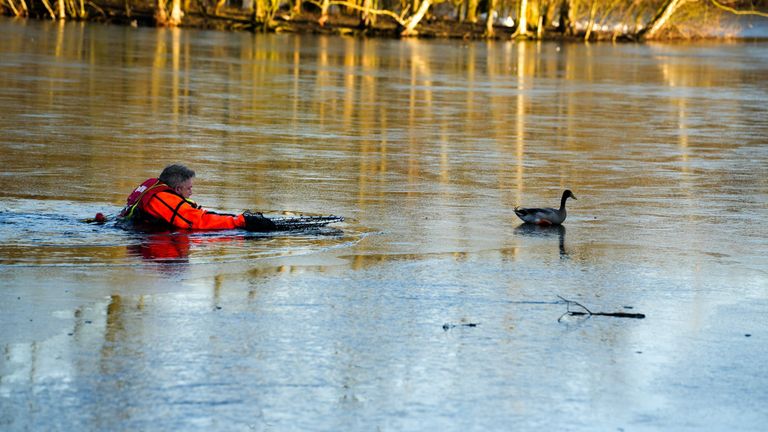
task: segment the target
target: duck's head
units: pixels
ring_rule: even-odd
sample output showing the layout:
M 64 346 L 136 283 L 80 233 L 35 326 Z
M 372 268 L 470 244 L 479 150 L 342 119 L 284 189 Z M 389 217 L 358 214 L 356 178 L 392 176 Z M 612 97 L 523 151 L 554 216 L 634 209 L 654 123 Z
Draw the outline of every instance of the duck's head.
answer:
M 565 190 L 563 194 L 562 199 L 564 200 L 568 198 L 572 198 L 575 200 L 577 200 L 576 196 L 573 194 L 571 190 Z

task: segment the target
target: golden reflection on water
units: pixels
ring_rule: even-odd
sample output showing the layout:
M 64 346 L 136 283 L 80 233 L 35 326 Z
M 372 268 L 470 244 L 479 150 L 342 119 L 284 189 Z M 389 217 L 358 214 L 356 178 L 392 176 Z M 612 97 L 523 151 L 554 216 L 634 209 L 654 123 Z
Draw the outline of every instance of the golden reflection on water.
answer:
M 509 215 L 513 206 L 553 201 L 560 190 L 615 191 L 637 186 L 670 187 L 669 176 L 640 176 L 642 165 L 677 159 L 675 184 L 689 197 L 695 196 L 695 184 L 688 183 L 691 157 L 699 145 L 725 150 L 734 144 L 692 134 L 691 118 L 701 121 L 702 111 L 685 92 L 648 100 L 643 90 L 663 93 L 664 88 L 706 89 L 724 85 L 713 63 L 690 65 L 671 48 L 623 49 L 611 46 L 508 42 L 466 43 L 407 39 L 402 41 L 286 35 L 273 36 L 160 29 L 103 28 L 76 23 L 23 23 L 13 23 L 16 32 L 30 26 L 44 28 L 35 44 L 22 37 L 9 37 L 3 51 L 14 59 L 2 67 L 0 86 L 17 91 L 2 94 L 8 113 L 0 122 L 6 133 L 1 160 L 8 169 L 0 181 L 5 198 L 60 199 L 120 205 L 129 190 L 170 162 L 185 161 L 199 171 L 199 201 L 212 208 L 322 211 L 330 207 L 353 212 L 367 226 L 379 218 L 371 215 L 401 210 L 410 217 L 427 208 L 449 211 L 461 205 L 467 213 L 441 223 L 454 230 L 493 205 Z M 739 111 L 738 102 L 724 101 L 726 111 Z M 18 177 L 26 178 L 26 188 L 13 187 Z M 656 134 L 673 124 L 672 137 Z M 493 198 L 479 203 L 474 196 L 485 194 Z M 727 79 L 738 83 L 738 69 Z M 636 85 L 640 90 L 626 92 L 623 87 Z
M 526 75 L 525 66 L 525 54 L 526 44 L 521 44 L 518 49 L 517 63 L 518 93 L 516 100 L 517 105 L 516 116 L 516 138 L 515 142 L 516 170 L 516 186 L 515 202 L 522 202 L 523 186 L 523 178 L 524 172 L 523 165 L 525 146 L 525 138 L 524 134 L 525 126 L 525 106 L 526 102 L 525 97 L 525 79 Z
M 337 44 L 335 39 L 291 37 L 290 43 L 275 47 L 275 38 L 257 37 L 243 41 L 239 53 L 218 45 L 203 54 L 209 57 L 201 65 L 214 67 L 218 61 L 239 63 L 243 68 L 226 67 L 215 71 L 224 75 L 223 80 L 203 81 L 199 85 L 211 87 L 208 95 L 248 96 L 249 104 L 223 111 L 235 113 L 242 123 L 265 124 L 269 113 L 259 108 L 265 102 L 263 94 L 274 80 L 289 77 L 292 97 L 289 110 L 291 124 L 300 125 L 306 110 L 302 105 L 308 101 L 315 109 L 320 125 L 339 123 L 343 130 L 361 136 L 386 130 L 386 125 L 401 125 L 402 121 L 390 119 L 402 112 L 402 104 L 383 109 L 374 102 L 388 101 L 387 91 L 382 91 L 376 71 L 385 70 L 408 74 L 407 115 L 411 129 L 419 129 L 428 120 L 437 119 L 442 129 L 455 129 L 457 125 L 434 111 L 446 102 L 443 95 L 455 93 L 463 96 L 462 117 L 481 121 L 488 115 L 501 119 L 491 123 L 499 140 L 507 136 L 510 128 L 505 113 L 514 115 L 515 162 L 523 160 L 529 111 L 536 113 L 549 110 L 552 106 L 535 106 L 528 98 L 533 85 L 527 82 L 535 77 L 555 78 L 563 66 L 566 80 L 596 80 L 595 62 L 590 62 L 592 47 L 587 45 L 583 51 L 570 46 L 564 58 L 566 65 L 552 65 L 541 44 L 491 42 L 486 45 L 472 44 L 459 50 L 461 54 L 439 64 L 439 71 L 433 67 L 435 51 L 447 48 L 416 40 L 404 40 L 397 57 L 382 57 L 377 48 L 386 42 L 367 39 L 344 38 Z M 183 134 L 184 119 L 196 112 L 187 99 L 197 91 L 191 87 L 190 78 L 202 66 L 196 62 L 192 36 L 179 29 L 156 29 L 153 54 L 148 58 L 135 52 L 115 53 L 111 57 L 81 23 L 56 23 L 54 58 L 66 61 L 77 61 L 94 66 L 103 66 L 116 60 L 124 66 L 140 69 L 149 66 L 151 73 L 131 75 L 126 82 L 118 82 L 119 86 L 131 86 L 123 92 L 122 102 L 134 106 L 129 112 L 159 114 L 171 112 L 173 132 Z M 73 78 L 74 95 L 97 96 L 104 81 L 121 78 L 87 70 L 84 75 L 96 81 L 85 83 L 82 77 L 71 77 L 66 69 L 50 67 L 50 84 L 65 78 Z M 486 101 L 473 91 L 477 80 L 501 89 L 511 84 L 516 90 L 514 109 L 510 114 L 508 97 L 491 94 Z M 465 88 L 440 91 L 441 101 L 435 101 L 435 74 L 466 75 Z M 302 91 L 305 74 L 315 74 L 312 95 Z M 516 199 L 523 192 L 522 166 L 518 165 Z M 51 106 L 55 104 L 60 88 L 51 88 L 45 93 Z M 663 75 L 666 80 L 680 65 L 664 64 Z M 205 116 L 212 121 L 232 121 L 236 118 L 217 117 L 215 112 Z M 415 149 L 425 145 L 416 135 L 411 135 L 410 143 Z M 568 114 L 575 114 L 577 100 L 569 97 Z M 410 160 L 408 166 L 418 175 L 418 160 Z M 308 45 L 317 51 L 304 56 L 301 50 Z M 142 97 L 147 86 L 151 89 L 150 97 Z M 484 127 L 481 122 L 464 126 Z M 131 51 L 136 49 L 131 43 L 125 47 Z M 152 147 L 160 144 L 147 142 L 145 146 Z M 19 84 L 7 78 L 5 84 Z M 215 104 L 219 101 L 206 100 L 201 102 Z M 44 55 L 45 45 L 37 47 Z M 573 119 L 573 115 L 566 115 L 564 120 Z M 484 67 L 477 66 L 482 59 Z M 690 77 L 689 70 L 682 73 Z

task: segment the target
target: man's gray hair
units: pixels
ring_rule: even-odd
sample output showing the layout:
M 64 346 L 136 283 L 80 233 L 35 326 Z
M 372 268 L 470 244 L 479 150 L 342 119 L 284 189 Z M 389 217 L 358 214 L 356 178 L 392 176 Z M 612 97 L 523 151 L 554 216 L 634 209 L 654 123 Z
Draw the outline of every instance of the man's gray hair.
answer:
M 195 176 L 195 172 L 183 165 L 178 164 L 174 164 L 168 166 L 163 170 L 158 179 L 170 187 L 175 188 Z

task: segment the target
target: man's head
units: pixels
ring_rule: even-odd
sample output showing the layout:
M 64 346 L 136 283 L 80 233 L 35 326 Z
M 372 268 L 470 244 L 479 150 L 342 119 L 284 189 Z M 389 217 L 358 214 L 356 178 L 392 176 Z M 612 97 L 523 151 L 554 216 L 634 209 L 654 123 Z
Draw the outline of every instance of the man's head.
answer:
M 189 198 L 192 193 L 193 180 L 196 172 L 180 164 L 174 164 L 168 166 L 163 170 L 158 179 L 173 189 L 185 198 Z

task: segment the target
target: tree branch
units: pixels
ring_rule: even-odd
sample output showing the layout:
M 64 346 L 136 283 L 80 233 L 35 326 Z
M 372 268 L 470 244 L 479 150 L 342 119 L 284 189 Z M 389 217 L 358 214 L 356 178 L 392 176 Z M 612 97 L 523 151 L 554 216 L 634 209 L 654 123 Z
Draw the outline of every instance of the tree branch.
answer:
M 557 297 L 564 301 L 567 306 L 567 310 L 558 320 L 559 323 L 564 316 L 583 316 L 587 315 L 588 317 L 597 316 L 604 316 L 622 318 L 644 319 L 646 314 L 638 313 L 614 312 L 609 313 L 607 312 L 592 312 L 584 306 L 578 302 L 566 299 L 561 296 L 557 295 Z M 585 310 L 587 312 L 571 311 L 570 308 L 571 304 L 575 305 Z
M 759 11 L 752 11 L 738 10 L 720 3 L 716 0 L 711 0 L 712 3 L 717 7 L 721 9 L 736 15 L 753 15 L 760 16 L 768 18 L 768 13 Z
M 360 11 L 366 12 L 372 15 L 381 15 L 388 16 L 394 20 L 402 26 L 405 26 L 405 20 L 400 16 L 391 11 L 387 10 L 383 10 L 370 8 L 366 8 L 355 3 L 350 2 L 346 1 L 337 0 L 335 1 L 329 1 L 328 6 L 336 5 L 343 6 Z M 312 0 L 308 0 L 308 2 L 317 6 L 320 7 L 323 5 L 318 1 Z
M 102 16 L 106 18 L 107 15 L 106 14 L 104 10 L 91 1 L 90 0 L 86 3 L 90 6 L 99 12 Z
M 589 315 L 593 314 L 590 310 L 578 302 L 566 299 L 558 295 L 557 297 L 566 302 L 567 308 L 570 313 L 570 305 L 573 304 L 585 310 Z

